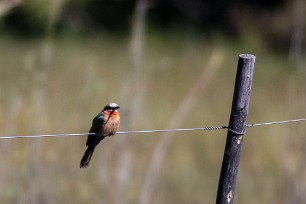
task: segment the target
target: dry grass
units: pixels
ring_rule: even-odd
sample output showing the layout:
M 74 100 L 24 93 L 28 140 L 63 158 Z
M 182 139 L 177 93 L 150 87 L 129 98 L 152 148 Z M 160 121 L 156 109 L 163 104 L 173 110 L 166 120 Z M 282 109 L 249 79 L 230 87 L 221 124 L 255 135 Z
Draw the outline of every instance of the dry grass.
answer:
M 134 99 L 132 94 L 126 94 L 126 90 L 133 93 L 133 87 L 126 87 L 126 83 L 133 74 L 132 64 L 129 52 L 129 40 L 104 36 L 99 39 L 64 39 L 50 40 L 48 57 L 44 58 L 45 41 L 19 41 L 8 39 L 1 39 L 0 102 L 0 125 L 1 135 L 52 133 L 74 133 L 87 131 L 93 118 L 106 102 L 115 101 L 121 106 L 122 122 L 121 130 L 125 130 L 135 120 L 130 113 L 131 103 Z M 196 96 L 198 99 L 185 115 L 180 127 L 197 127 L 213 125 L 226 125 L 229 117 L 238 54 L 252 50 L 256 57 L 255 73 L 253 82 L 249 118 L 249 123 L 294 118 L 305 117 L 306 113 L 304 106 L 306 98 L 304 93 L 305 79 L 291 67 L 286 57 L 264 51 L 261 47 L 251 48 L 244 44 L 230 44 L 226 39 L 218 38 L 208 41 L 204 38 L 177 32 L 171 33 L 149 33 L 146 43 L 143 70 L 145 79 L 140 82 L 145 88 L 143 93 L 142 109 L 137 114 L 137 123 L 132 126 L 137 130 L 166 128 L 179 108 L 181 103 L 202 71 L 204 65 L 209 61 L 211 52 L 223 49 L 224 62 L 206 85 L 205 92 L 199 91 Z M 25 203 L 31 201 L 38 203 L 118 203 L 118 186 L 125 185 L 120 190 L 120 203 L 138 203 L 142 193 L 146 172 L 156 146 L 162 138 L 160 134 L 144 135 L 117 136 L 104 140 L 99 146 L 89 169 L 79 169 L 78 164 L 85 147 L 85 138 L 20 139 L 0 141 L 0 157 L 2 164 L 0 168 L 0 203 Z M 248 129 L 242 153 L 235 198 L 237 203 L 296 203 L 305 199 L 306 181 L 304 123 Z M 178 133 L 164 156 L 159 175 L 154 179 L 156 184 L 152 192 L 153 198 L 151 203 L 214 203 L 221 164 L 226 132 L 217 132 L 200 132 Z M 124 165 L 129 172 L 127 178 L 121 170 Z M 120 151 L 122 147 L 129 149 L 124 154 Z M 122 143 L 120 136 L 129 138 Z M 44 74 L 44 66 L 49 66 Z

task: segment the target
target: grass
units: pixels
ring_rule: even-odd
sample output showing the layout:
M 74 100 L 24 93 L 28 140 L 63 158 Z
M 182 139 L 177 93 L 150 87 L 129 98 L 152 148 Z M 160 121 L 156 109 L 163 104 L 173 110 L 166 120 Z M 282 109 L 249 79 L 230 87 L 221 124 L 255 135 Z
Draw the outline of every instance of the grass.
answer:
M 134 87 L 126 86 L 126 80 L 134 80 L 130 50 L 129 39 L 105 36 L 93 39 L 61 38 L 48 41 L 40 40 L 23 41 L 6 38 L 1 39 L 0 102 L 0 135 L 55 133 L 75 133 L 88 131 L 92 119 L 107 102 L 114 101 L 121 106 L 122 123 L 121 130 L 128 130 L 128 123 L 136 119 L 131 117 L 130 112 Z M 224 61 L 208 84 L 203 93 L 199 92 L 195 104 L 183 120 L 182 128 L 216 125 L 227 125 L 229 117 L 238 54 L 254 50 L 256 61 L 248 121 L 252 123 L 305 117 L 304 94 L 305 81 L 289 63 L 286 56 L 268 50 L 259 43 L 245 43 L 247 40 L 233 42 L 221 36 L 207 40 L 205 37 L 172 31 L 165 33 L 149 33 L 146 39 L 141 84 L 144 89 L 144 102 L 137 115 L 136 130 L 167 128 L 170 117 L 175 114 L 180 104 L 206 65 L 212 52 L 221 51 Z M 23 203 L 35 200 L 36 203 L 115 203 L 123 200 L 127 203 L 139 203 L 146 172 L 156 146 L 161 138 L 160 134 L 117 136 L 105 140 L 98 146 L 89 169 L 78 169 L 79 161 L 85 149 L 85 137 L 71 137 L 42 139 L 38 142 L 33 139 L 0 140 L 0 156 L 2 163 L 0 170 L 0 198 L 1 203 Z M 304 140 L 305 124 L 299 123 L 248 129 L 244 142 L 237 184 L 235 202 L 242 203 L 295 203 L 306 198 L 297 192 L 305 192 L 305 144 Z M 152 203 L 214 203 L 215 199 L 226 133 L 224 130 L 214 132 L 199 132 L 177 133 L 166 154 L 153 193 Z M 44 72 L 44 49 L 48 49 L 49 68 Z M 37 111 L 37 96 L 41 94 L 43 106 Z M 122 142 L 119 137 L 127 137 Z M 44 73 L 46 78 L 42 79 Z

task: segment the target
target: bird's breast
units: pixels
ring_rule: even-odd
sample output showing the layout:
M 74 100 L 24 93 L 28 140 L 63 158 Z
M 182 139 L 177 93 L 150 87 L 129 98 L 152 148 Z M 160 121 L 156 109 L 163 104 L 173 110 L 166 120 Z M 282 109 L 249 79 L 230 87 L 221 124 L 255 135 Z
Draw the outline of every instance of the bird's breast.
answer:
M 101 135 L 105 137 L 107 136 L 111 136 L 115 134 L 117 131 L 119 127 L 120 123 L 120 118 L 119 114 L 115 114 L 113 113 L 110 117 L 109 119 L 109 116 L 104 119 L 106 119 L 106 123 L 105 123 L 103 128 L 100 130 L 99 135 Z

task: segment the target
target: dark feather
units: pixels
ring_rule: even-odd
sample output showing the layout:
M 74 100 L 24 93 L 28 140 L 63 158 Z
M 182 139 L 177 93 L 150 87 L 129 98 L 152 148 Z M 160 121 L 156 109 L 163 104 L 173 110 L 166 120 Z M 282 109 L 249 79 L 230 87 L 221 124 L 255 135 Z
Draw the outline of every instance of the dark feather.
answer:
M 86 168 L 88 166 L 94 151 L 95 147 L 96 146 L 89 146 L 86 150 L 84 154 L 80 163 L 80 168 Z
M 104 117 L 102 113 L 100 113 L 93 119 L 91 129 L 90 127 L 89 133 L 95 133 L 97 134 L 103 126 L 103 125 L 105 121 Z M 98 137 L 97 135 L 89 135 L 87 139 L 86 145 L 89 146 L 95 146 L 104 138 L 101 138 L 99 142 L 97 141 Z

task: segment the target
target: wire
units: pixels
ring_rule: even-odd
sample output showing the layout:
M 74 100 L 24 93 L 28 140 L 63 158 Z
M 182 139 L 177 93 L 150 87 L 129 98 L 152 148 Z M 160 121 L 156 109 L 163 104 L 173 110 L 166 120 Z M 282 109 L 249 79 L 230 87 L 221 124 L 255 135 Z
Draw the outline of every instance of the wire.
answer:
M 221 126 L 219 127 L 213 127 L 195 128 L 189 128 L 173 129 L 155 130 L 151 130 L 133 131 L 123 131 L 115 133 L 117 134 L 130 134 L 145 133 L 149 133 L 168 132 L 184 131 L 188 131 L 203 130 L 201 131 L 212 130 L 225 129 L 228 127 L 226 126 Z M 24 138 L 31 138 L 50 137 L 57 137 L 62 136 L 60 137 L 71 136 L 78 136 L 95 135 L 95 133 L 76 133 L 68 134 L 70 133 L 65 134 L 61 134 L 61 133 L 59 134 L 51 134 L 33 135 L 26 135 L 20 136 L 22 135 L 16 136 L 0 136 L 0 139 L 5 139 Z
M 132 131 L 118 132 L 115 134 L 128 134 L 145 133 L 150 133 L 165 132 L 169 132 L 186 131 L 195 131 L 199 130 L 203 131 L 216 130 L 225 129 L 228 127 L 226 126 L 214 126 L 216 127 L 211 127 L 195 128 L 188 128 L 172 129 L 156 130 L 150 130 L 136 131 Z
M 233 130 L 232 130 L 226 126 L 209 126 L 211 127 L 193 128 L 189 128 L 169 129 L 163 129 L 151 130 L 131 131 L 125 131 L 115 133 L 117 134 L 132 134 L 153 133 L 170 132 L 187 131 L 212 131 L 216 130 L 227 129 L 232 132 L 236 134 L 246 134 L 244 133 L 239 133 Z M 49 134 L 33 135 L 5 136 L 0 136 L 0 139 L 6 139 L 25 138 L 31 138 L 52 137 L 57 137 L 74 136 L 78 136 L 95 135 L 95 133 L 68 133 L 66 134 Z M 306 117 L 301 119 L 296 119 L 279 121 L 271 122 L 260 123 L 248 124 L 247 123 L 246 128 L 250 128 L 260 126 L 272 125 L 279 124 L 294 122 L 299 122 L 306 121 Z
M 95 135 L 95 133 L 71 133 L 73 134 L 66 133 L 68 134 L 50 134 L 34 135 L 26 135 L 20 136 L 22 135 L 18 136 L 0 136 L 0 139 L 6 139 L 23 138 L 35 138 L 46 137 L 50 137 L 67 136 L 78 136 L 91 135 Z
M 260 123 L 256 124 L 252 124 L 246 125 L 247 128 L 259 126 L 271 125 L 278 124 L 288 123 L 293 122 L 297 122 L 306 121 L 306 118 L 302 118 L 304 119 L 298 119 L 286 120 L 282 121 L 270 122 Z

